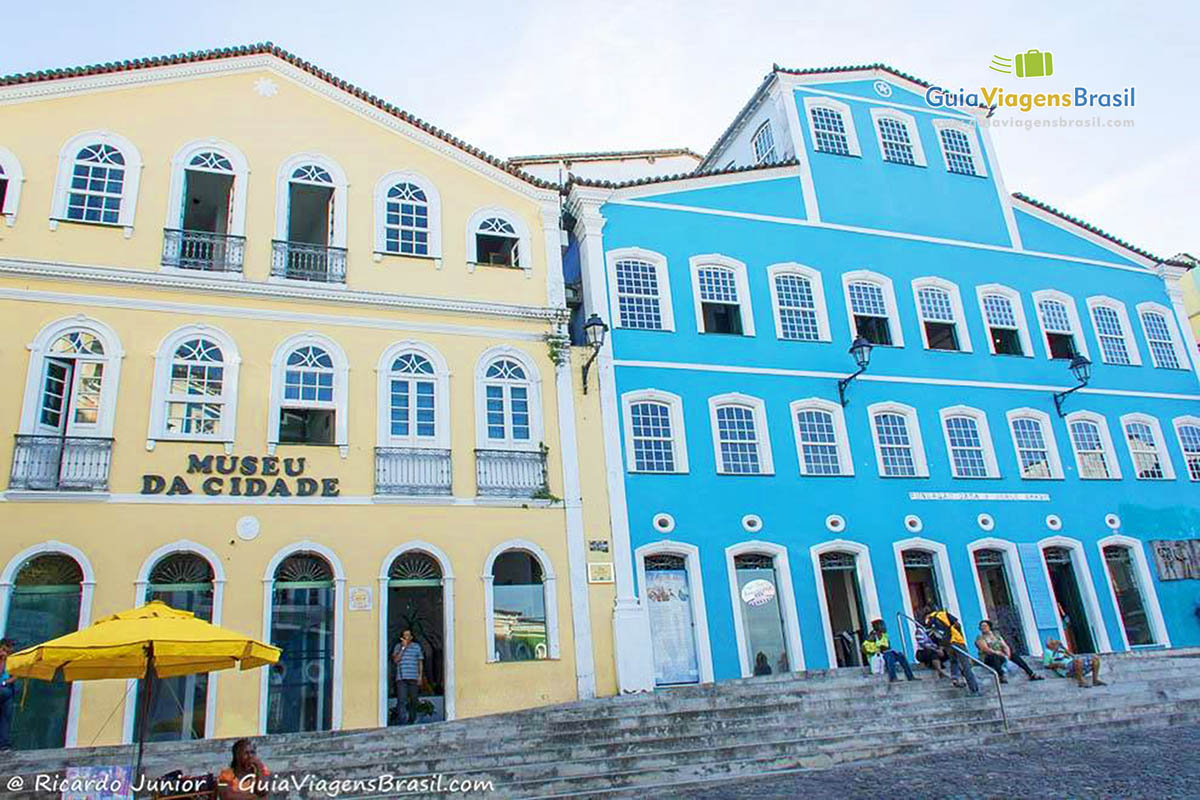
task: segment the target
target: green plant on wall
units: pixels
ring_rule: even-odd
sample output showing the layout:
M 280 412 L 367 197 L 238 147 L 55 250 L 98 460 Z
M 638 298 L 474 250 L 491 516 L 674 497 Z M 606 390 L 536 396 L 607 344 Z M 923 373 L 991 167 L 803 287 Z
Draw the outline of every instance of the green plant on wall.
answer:
M 563 333 L 551 332 L 544 335 L 543 339 L 547 345 L 550 360 L 557 366 L 562 366 L 567 362 L 570 343 L 569 337 Z

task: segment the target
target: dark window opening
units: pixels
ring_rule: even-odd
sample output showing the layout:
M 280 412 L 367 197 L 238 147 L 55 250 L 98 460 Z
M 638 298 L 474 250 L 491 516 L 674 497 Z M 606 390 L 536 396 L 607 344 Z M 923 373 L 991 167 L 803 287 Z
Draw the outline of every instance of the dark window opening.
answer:
M 476 237 L 476 249 L 478 263 L 502 266 L 518 266 L 518 238 L 479 233 Z
M 1069 360 L 1073 358 L 1076 352 L 1073 336 L 1069 334 L 1048 333 L 1047 337 L 1052 359 L 1056 359 Z
M 280 420 L 279 439 L 280 443 L 329 445 L 334 443 L 334 428 L 335 412 L 330 409 L 295 409 L 283 408 L 280 412 Z
M 884 317 L 879 317 L 856 315 L 855 320 L 857 335 L 862 337 L 874 345 L 892 345 L 892 340 L 888 318 Z
M 5 203 L 8 184 L 8 180 L 4 178 L 0 178 L 0 211 L 2 211 Z
M 288 241 L 293 242 L 329 246 L 331 230 L 330 217 L 333 198 L 333 188 L 328 186 L 319 186 L 291 182 L 289 189 Z
M 929 350 L 956 351 L 960 349 L 957 337 L 955 324 L 940 322 L 924 322 L 925 330 Z
M 991 328 L 990 331 L 994 352 L 998 354 L 1014 355 L 1019 356 L 1024 355 L 1020 338 L 1017 330 L 1004 328 Z
M 743 334 L 743 329 L 739 305 L 734 304 L 712 303 L 702 303 L 702 307 L 704 326 L 704 332 L 709 333 L 732 334 L 739 335 Z
M 185 174 L 185 187 L 181 222 L 183 230 L 221 234 L 227 234 L 229 227 L 229 211 L 233 180 L 233 175 L 187 170 Z

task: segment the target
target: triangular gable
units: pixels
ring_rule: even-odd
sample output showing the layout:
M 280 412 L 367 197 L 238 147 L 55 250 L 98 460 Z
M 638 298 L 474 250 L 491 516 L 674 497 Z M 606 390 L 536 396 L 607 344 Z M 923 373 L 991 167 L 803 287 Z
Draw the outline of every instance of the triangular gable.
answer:
M 724 185 L 706 186 L 659 194 L 638 194 L 636 200 L 687 206 L 695 208 L 804 219 L 805 214 L 801 187 L 798 176 L 789 176 L 748 180 Z
M 1161 258 L 1116 237 L 1095 226 L 1070 216 L 1032 198 L 1016 193 L 1012 205 L 1015 219 L 1024 249 L 1088 259 L 1129 264 L 1137 267 L 1148 268 L 1162 262 Z

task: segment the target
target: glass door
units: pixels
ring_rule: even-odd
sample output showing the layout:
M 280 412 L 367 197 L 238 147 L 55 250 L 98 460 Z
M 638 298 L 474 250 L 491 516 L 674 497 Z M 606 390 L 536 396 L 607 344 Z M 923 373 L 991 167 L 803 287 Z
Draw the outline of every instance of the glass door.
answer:
M 652 640 L 656 686 L 695 683 L 700 681 L 697 645 L 686 561 L 682 556 L 659 554 L 645 557 L 645 590 Z
M 751 673 L 756 676 L 790 672 L 790 664 L 778 587 L 774 556 L 760 554 L 744 554 L 735 557 L 734 562 L 738 590 L 739 610 L 742 620 L 747 662 L 751 667 Z
M 1132 562 L 1132 556 L 1128 547 L 1116 545 L 1111 545 L 1104 548 L 1105 562 L 1116 598 L 1122 625 L 1130 646 L 1143 646 L 1155 644 L 1140 584 Z

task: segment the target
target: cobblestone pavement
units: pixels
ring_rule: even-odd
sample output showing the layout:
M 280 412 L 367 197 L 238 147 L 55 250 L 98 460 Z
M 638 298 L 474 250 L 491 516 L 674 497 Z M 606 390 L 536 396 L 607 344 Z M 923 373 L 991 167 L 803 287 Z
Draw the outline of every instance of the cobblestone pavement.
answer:
M 1038 798 L 1110 798 L 1156 800 L 1200 797 L 1200 724 L 1172 728 L 1120 730 L 1108 737 L 1094 734 L 1065 741 L 1039 739 L 992 745 L 961 752 L 945 751 L 922 757 L 890 760 L 869 765 L 848 765 L 825 770 L 738 781 L 689 791 L 680 795 L 699 800 L 761 800 L 789 798 L 853 800 L 863 799 Z

